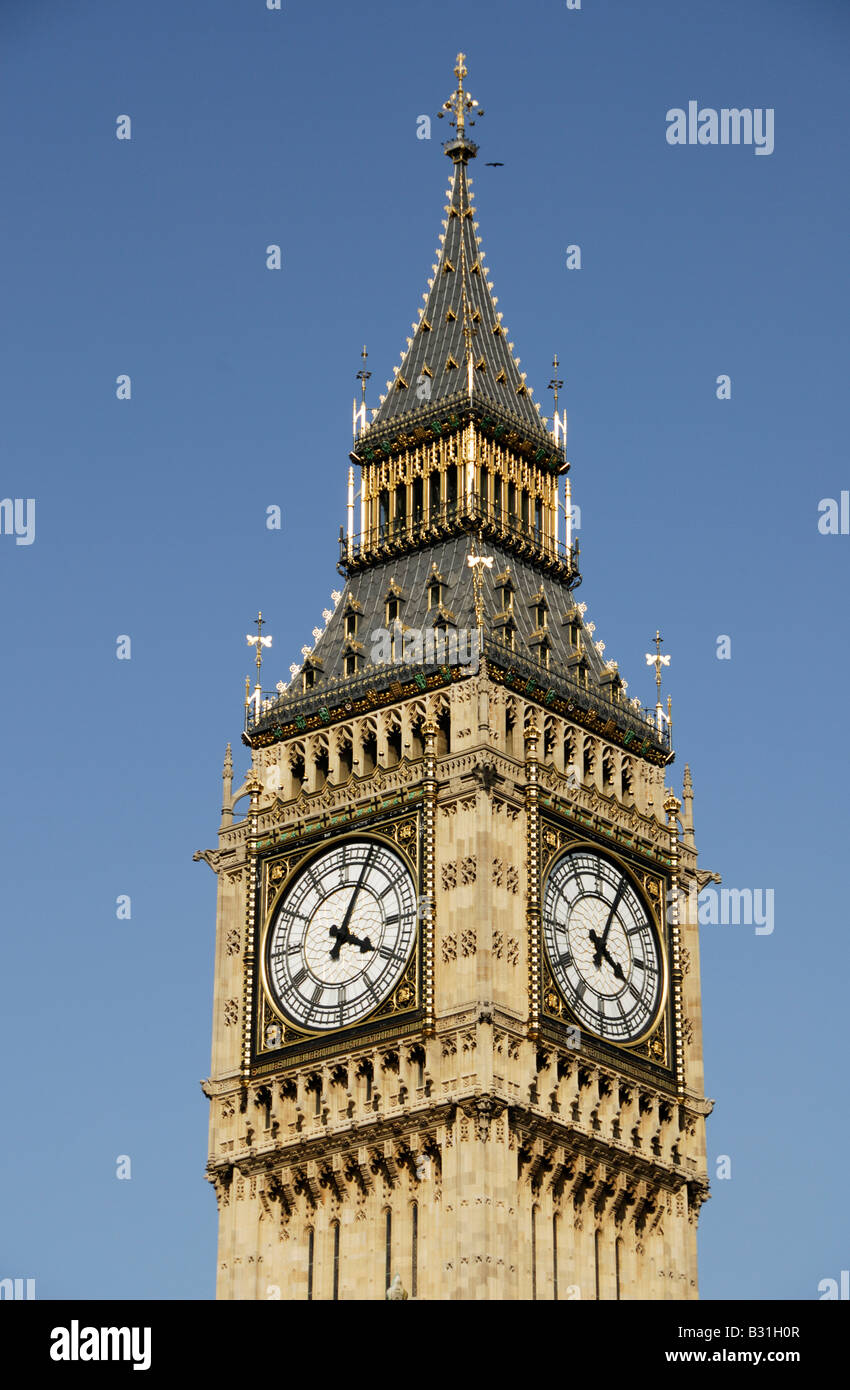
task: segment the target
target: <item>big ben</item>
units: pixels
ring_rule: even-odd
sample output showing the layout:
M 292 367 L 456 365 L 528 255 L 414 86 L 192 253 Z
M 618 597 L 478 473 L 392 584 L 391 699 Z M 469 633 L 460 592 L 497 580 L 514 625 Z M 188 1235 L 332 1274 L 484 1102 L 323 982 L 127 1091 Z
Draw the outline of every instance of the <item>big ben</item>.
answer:
M 216 1189 L 219 1225 L 217 1295 L 220 1299 L 367 1300 L 391 1296 L 451 1300 L 696 1299 L 698 1210 L 707 1196 L 698 934 L 691 908 L 705 875 L 697 871 L 691 778 L 686 766 L 680 795 L 671 790 L 672 726 L 661 696 L 662 636 L 655 641 L 656 706 L 629 697 L 616 662 L 606 658 L 576 592 L 581 580 L 570 502 L 565 415 L 545 420 L 517 360 L 484 260 L 469 175 L 477 110 L 459 54 L 455 88 L 443 108 L 454 130 L 444 147 L 452 168 L 436 262 L 399 365 L 375 409 L 358 415 L 333 609 L 287 685 L 268 695 L 261 686 L 262 619 L 256 635 L 258 685 L 246 698 L 244 734 L 252 769 L 236 786 L 228 748 L 218 848 L 203 854 L 219 878 L 207 1177 Z

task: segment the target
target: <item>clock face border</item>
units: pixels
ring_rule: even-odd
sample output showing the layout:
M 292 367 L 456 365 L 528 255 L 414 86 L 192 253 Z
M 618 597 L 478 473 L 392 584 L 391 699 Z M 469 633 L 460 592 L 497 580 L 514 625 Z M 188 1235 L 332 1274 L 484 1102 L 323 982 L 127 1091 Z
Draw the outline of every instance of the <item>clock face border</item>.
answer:
M 353 1044 L 364 1035 L 401 1033 L 415 1026 L 422 1013 L 422 949 L 420 920 L 415 921 L 412 947 L 403 970 L 388 995 L 364 1018 L 329 1029 L 315 1029 L 293 1022 L 279 1006 L 268 973 L 268 945 L 280 908 L 296 880 L 318 859 L 350 842 L 371 842 L 392 852 L 407 869 L 416 902 L 420 897 L 421 821 L 409 813 L 394 822 L 383 821 L 380 826 L 349 824 L 331 836 L 325 832 L 281 853 L 281 846 L 258 859 L 257 924 L 255 949 L 256 981 L 252 1028 L 252 1070 L 257 1073 L 274 1058 L 278 1067 L 282 1055 L 321 1052 L 333 1055 L 349 1043 Z M 271 869 L 285 857 L 289 863 L 281 880 L 271 883 Z M 272 1044 L 266 1040 L 266 1028 L 278 1024 L 281 1038 Z M 401 989 L 410 991 L 410 1006 L 392 1004 Z M 397 834 L 401 826 L 409 827 L 407 844 L 400 843 Z
M 538 931 L 539 952 L 542 966 L 538 1002 L 543 1033 L 548 1041 L 563 1047 L 568 1029 L 578 1029 L 581 1037 L 581 1051 L 622 1066 L 627 1058 L 632 1069 L 648 1070 L 669 1086 L 675 1075 L 675 1059 L 672 975 L 672 950 L 668 922 L 663 907 L 669 887 L 669 867 L 631 847 L 613 846 L 603 836 L 598 838 L 547 811 L 540 819 L 542 853 L 539 886 L 540 919 Z M 592 1030 L 574 1013 L 551 968 L 544 935 L 543 906 L 547 882 L 558 861 L 569 852 L 586 850 L 607 860 L 626 878 L 645 910 L 658 947 L 663 975 L 662 989 L 652 1023 L 639 1037 L 628 1041 L 610 1039 Z M 546 995 L 552 988 L 558 996 L 559 1006 L 555 1011 L 547 1006 Z

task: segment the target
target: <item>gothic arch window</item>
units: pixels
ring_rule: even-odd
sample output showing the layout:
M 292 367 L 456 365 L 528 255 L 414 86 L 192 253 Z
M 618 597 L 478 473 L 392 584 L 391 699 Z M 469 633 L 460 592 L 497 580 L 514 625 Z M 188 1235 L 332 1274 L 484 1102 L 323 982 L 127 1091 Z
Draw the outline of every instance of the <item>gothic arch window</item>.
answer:
M 559 1297 L 558 1270 L 558 1234 L 559 1218 L 556 1212 L 552 1219 L 553 1263 L 553 1295 L 554 1301 L 558 1301 Z
M 385 1211 L 385 1288 L 389 1288 L 392 1282 L 392 1215 L 391 1210 L 388 1206 Z
M 439 469 L 435 469 L 430 473 L 429 484 L 429 511 L 432 522 L 439 513 L 441 505 L 441 474 Z
M 493 474 L 493 508 L 495 517 L 497 521 L 501 521 L 502 513 L 502 476 L 498 473 Z
M 365 1095 L 364 1099 L 366 1104 L 370 1104 L 372 1097 L 373 1074 L 374 1070 L 372 1061 L 367 1057 L 363 1057 L 360 1062 L 357 1069 L 357 1075 L 363 1078 L 365 1085 Z
M 307 1090 L 313 1092 L 314 1098 L 314 1114 L 319 1115 L 321 1111 L 322 1091 L 322 1079 L 319 1073 L 314 1073 L 307 1078 Z
M 619 1301 L 622 1297 L 621 1285 L 622 1271 L 622 1260 L 623 1242 L 622 1237 L 617 1237 L 615 1244 L 615 1265 L 616 1287 L 616 1297 Z
M 595 764 L 595 751 L 592 740 L 586 736 L 584 740 L 583 757 L 583 766 L 582 771 L 583 779 L 588 779 L 592 774 Z
M 390 497 L 388 489 L 382 489 L 378 496 L 378 521 L 379 537 L 382 541 L 386 536 L 388 531 L 390 516 Z
M 482 512 L 486 515 L 488 509 L 489 499 L 489 472 L 485 465 L 481 465 L 478 470 L 478 485 L 479 505 Z
M 516 757 L 519 751 L 519 745 L 521 741 L 517 724 L 517 712 L 515 704 L 511 701 L 505 701 L 505 750 L 507 754 Z
M 418 1293 L 418 1203 L 414 1201 L 411 1207 L 411 1296 L 415 1299 Z
M 537 1206 L 533 1204 L 531 1212 L 531 1262 L 532 1300 L 537 1300 Z
M 313 1298 L 315 1235 L 314 1230 L 312 1227 L 308 1229 L 307 1236 L 307 1300 L 311 1302 Z
M 438 731 L 436 741 L 436 752 L 438 756 L 446 755 L 451 752 L 451 728 L 450 715 L 448 711 L 444 711 L 437 719 Z
M 423 480 L 421 476 L 413 479 L 411 487 L 412 491 L 412 518 L 415 524 L 421 522 L 423 514 Z
M 388 728 L 386 741 L 387 751 L 387 766 L 392 767 L 396 765 L 401 761 L 402 753 L 402 732 L 399 724 L 392 728 Z
M 340 1222 L 337 1220 L 332 1223 L 333 1239 L 333 1273 L 332 1296 L 332 1301 L 338 1301 L 339 1297 L 340 1246 Z
M 595 1300 L 601 1299 L 600 1282 L 601 1235 L 598 1228 L 594 1233 L 594 1257 L 595 1279 Z
M 458 493 L 458 468 L 456 464 L 452 464 L 446 471 L 446 506 L 448 511 L 452 512 L 457 505 Z
M 564 769 L 568 771 L 574 764 L 576 748 L 576 739 L 574 734 L 567 726 L 564 733 L 563 750 Z

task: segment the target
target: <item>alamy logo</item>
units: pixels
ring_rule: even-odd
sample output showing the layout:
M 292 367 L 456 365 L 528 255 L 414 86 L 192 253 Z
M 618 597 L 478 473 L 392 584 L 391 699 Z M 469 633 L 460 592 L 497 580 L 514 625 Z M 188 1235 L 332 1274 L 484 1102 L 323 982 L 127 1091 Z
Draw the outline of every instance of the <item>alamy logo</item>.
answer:
M 0 1279 L 0 1299 L 33 1300 L 37 1297 L 35 1291 L 36 1283 L 35 1278 L 7 1278 Z
M 393 627 L 375 629 L 370 633 L 371 642 L 370 659 L 373 664 L 388 664 L 401 662 L 420 666 L 424 664 L 468 667 L 473 675 L 478 671 L 480 650 L 480 635 L 478 629 L 404 628 L 398 620 Z
M 705 887 L 698 893 L 695 885 L 690 885 L 687 895 L 680 889 L 678 895 L 678 921 L 688 920 L 701 926 L 720 925 L 742 925 L 753 926 L 756 935 L 771 935 L 774 930 L 774 889 L 724 888 Z M 667 896 L 668 911 L 672 906 L 675 895 L 671 891 Z
M 31 545 L 35 538 L 35 499 L 5 498 L 0 501 L 0 533 L 10 536 L 15 535 L 17 545 Z
M 133 1361 L 133 1370 L 148 1370 L 151 1364 L 151 1328 L 80 1326 L 79 1320 L 71 1320 L 70 1327 L 54 1327 L 51 1332 L 50 1358 L 56 1361 Z
M 666 138 L 668 145 L 713 145 L 753 145 L 756 155 L 770 155 L 774 148 L 774 108 L 720 108 L 700 108 L 698 101 L 690 100 L 686 111 L 680 108 L 672 108 L 666 112 L 667 125 Z

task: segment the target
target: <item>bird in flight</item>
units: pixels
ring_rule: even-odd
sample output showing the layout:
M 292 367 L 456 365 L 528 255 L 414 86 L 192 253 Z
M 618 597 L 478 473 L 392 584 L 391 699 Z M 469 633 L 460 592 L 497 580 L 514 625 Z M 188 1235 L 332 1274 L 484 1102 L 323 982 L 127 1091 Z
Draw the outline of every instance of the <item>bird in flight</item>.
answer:
M 485 167 L 504 167 L 503 162 L 487 162 Z

